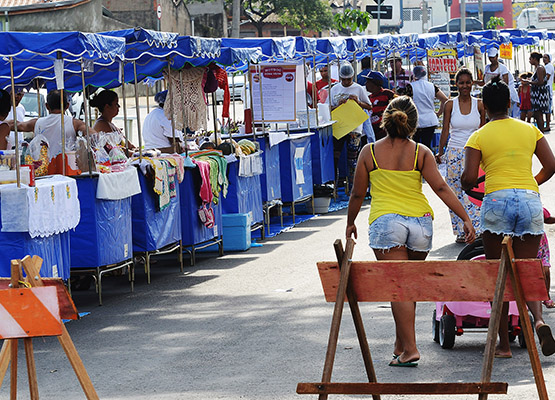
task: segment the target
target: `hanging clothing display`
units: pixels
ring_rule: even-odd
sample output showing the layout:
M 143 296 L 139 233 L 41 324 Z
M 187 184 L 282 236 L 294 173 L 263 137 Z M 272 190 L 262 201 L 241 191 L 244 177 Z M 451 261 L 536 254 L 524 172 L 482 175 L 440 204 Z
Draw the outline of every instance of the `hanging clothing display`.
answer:
M 230 97 L 231 99 L 230 93 L 227 72 L 223 69 L 217 66 L 214 67 L 213 72 L 218 82 L 218 87 L 224 90 L 222 106 L 222 118 L 230 118 L 229 110 L 230 112 Z
M 196 68 L 183 69 L 180 77 L 180 71 L 176 71 L 172 70 L 168 76 L 167 70 L 164 74 L 170 92 L 164 104 L 164 111 L 167 118 L 171 120 L 171 108 L 173 104 L 174 119 L 176 128 L 182 130 L 186 127 L 193 131 L 202 129 L 207 130 L 207 109 L 204 97 L 202 84 L 205 68 L 195 67 Z

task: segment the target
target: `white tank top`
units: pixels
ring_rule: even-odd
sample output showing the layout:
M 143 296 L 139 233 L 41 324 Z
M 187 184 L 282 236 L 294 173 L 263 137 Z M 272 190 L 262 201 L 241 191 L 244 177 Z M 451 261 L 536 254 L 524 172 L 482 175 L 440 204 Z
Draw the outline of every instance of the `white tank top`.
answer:
M 451 113 L 450 128 L 450 134 L 448 143 L 448 147 L 462 149 L 473 132 L 479 128 L 480 124 L 480 114 L 478 110 L 478 99 L 471 97 L 471 113 L 464 115 L 460 113 L 459 98 L 455 97 L 453 100 L 453 108 Z
M 47 139 L 49 143 L 49 154 L 51 158 L 55 157 L 62 152 L 61 125 L 61 114 L 49 114 L 48 116 L 39 118 L 36 122 L 34 131 L 35 135 L 40 134 L 44 135 Z M 73 123 L 73 117 L 64 114 L 65 136 L 66 150 L 75 150 L 76 132 Z
M 434 85 L 426 80 L 425 77 L 410 83 L 413 89 L 413 99 L 418 111 L 418 128 L 426 128 L 436 126 L 438 125 L 438 119 L 435 110 L 435 103 L 434 103 L 436 94 Z

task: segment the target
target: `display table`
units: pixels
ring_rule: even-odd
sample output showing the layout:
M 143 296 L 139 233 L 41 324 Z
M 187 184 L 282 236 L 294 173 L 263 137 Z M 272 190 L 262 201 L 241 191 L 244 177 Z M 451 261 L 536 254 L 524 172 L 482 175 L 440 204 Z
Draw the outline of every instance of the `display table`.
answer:
M 291 134 L 288 139 L 279 143 L 280 155 L 280 176 L 283 202 L 291 205 L 291 209 L 293 216 L 293 221 L 295 224 L 295 205 L 301 203 L 313 200 L 312 158 L 311 143 L 313 133 L 307 132 L 305 133 Z
M 93 275 L 96 284 L 99 297 L 99 303 L 102 304 L 102 276 L 111 271 L 128 268 L 128 276 L 133 292 L 134 277 L 132 227 L 131 196 L 139 191 L 137 170 L 132 167 L 125 172 L 113 174 L 127 174 L 128 185 L 132 185 L 133 189 L 122 188 L 118 195 L 117 188 L 108 196 L 113 199 L 98 199 L 99 181 L 119 179 L 119 176 L 104 177 L 97 174 L 76 176 L 80 197 L 81 221 L 74 231 L 70 232 L 71 242 L 71 275 Z M 105 187 L 104 183 L 100 183 L 100 188 Z
M 183 272 L 181 213 L 179 190 L 177 190 L 177 196 L 171 198 L 169 204 L 162 210 L 157 209 L 157 195 L 154 191 L 151 180 L 139 171 L 138 175 L 141 189 L 141 193 L 132 196 L 132 225 L 133 253 L 144 259 L 145 269 L 147 276 L 147 282 L 150 283 L 150 256 L 177 252 L 181 271 Z M 177 177 L 174 177 L 175 185 L 178 185 Z
M 188 252 L 190 259 L 190 264 L 194 265 L 196 261 L 196 251 L 210 246 L 217 245 L 220 257 L 223 255 L 223 248 L 221 232 L 222 222 L 222 202 L 220 201 L 216 204 L 212 203 L 208 206 L 213 208 L 215 219 L 213 227 L 209 228 L 200 220 L 198 211 L 202 204 L 199 194 L 201 183 L 200 173 L 196 167 L 194 168 L 185 168 L 183 181 L 179 185 L 181 226 L 183 250 Z
M 262 229 L 262 238 L 264 238 L 264 222 L 261 181 L 261 175 L 243 176 L 239 176 L 239 160 L 228 163 L 228 179 L 229 183 L 227 196 L 222 202 L 222 209 L 224 214 L 250 214 L 251 230 Z
M 44 260 L 41 269 L 41 277 L 59 277 L 65 280 L 70 278 L 70 241 L 69 230 L 75 228 L 79 222 L 80 214 L 78 191 L 75 179 L 57 175 L 36 180 L 36 187 L 23 186 L 19 188 L 14 184 L 0 185 L 0 198 L 1 202 L 0 213 L 0 277 L 7 277 L 11 276 L 11 259 L 23 259 L 27 255 L 40 257 Z

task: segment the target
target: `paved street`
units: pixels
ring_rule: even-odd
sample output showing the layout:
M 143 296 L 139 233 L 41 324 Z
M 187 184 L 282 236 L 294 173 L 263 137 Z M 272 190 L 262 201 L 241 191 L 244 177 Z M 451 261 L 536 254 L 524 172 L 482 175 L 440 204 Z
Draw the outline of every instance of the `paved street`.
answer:
M 317 260 L 334 260 L 333 240 L 344 237 L 346 209 L 310 220 L 246 252 L 228 254 L 221 258 L 209 257 L 200 259 L 195 267 L 186 267 L 185 274 L 180 274 L 176 262 L 159 262 L 153 266 L 152 284 L 147 286 L 145 274 L 138 268 L 135 291 L 131 293 L 125 277 L 109 277 L 105 279 L 104 306 L 97 306 L 94 290 L 73 293 L 79 311 L 91 313 L 79 321 L 70 322 L 67 326 L 101 399 L 120 400 L 128 399 L 195 400 L 230 399 L 282 400 L 304 398 L 295 393 L 297 382 L 319 382 L 323 366 L 333 305 L 325 303 L 316 268 Z M 417 308 L 417 338 L 422 358 L 418 367 L 410 369 L 388 367 L 393 348 L 394 328 L 389 303 L 362 304 L 362 312 L 379 382 L 477 382 L 480 376 L 485 333 L 467 333 L 456 339 L 454 350 L 443 350 L 432 341 L 431 326 L 433 303 L 420 303 Z M 72 400 L 85 398 L 70 366 L 56 338 L 34 340 L 40 395 L 45 400 Z M 490 398 L 516 400 L 537 398 L 527 352 L 513 344 L 513 359 L 495 360 L 492 380 L 509 382 L 509 395 Z M 334 381 L 365 382 L 364 370 L 350 313 L 345 311 L 333 376 Z M 436 213 L 434 243 L 429 259 L 454 259 L 463 246 L 454 243 L 447 210 L 427 186 L 426 191 Z M 354 255 L 355 260 L 374 260 L 365 235 L 369 208 L 366 204 L 357 221 L 360 234 Z M 555 397 L 555 357 L 541 357 L 549 393 Z M 545 207 L 555 212 L 555 178 L 541 188 Z M 20 399 L 29 399 L 22 345 L 20 355 Z M 555 226 L 547 226 L 552 254 L 555 250 Z M 0 399 L 9 399 L 9 377 L 0 390 Z M 546 311 L 546 321 L 555 327 L 555 311 Z M 426 399 L 430 397 L 382 396 L 386 399 Z M 477 396 L 453 396 L 448 399 L 469 399 Z M 555 133 L 547 136 L 555 149 Z

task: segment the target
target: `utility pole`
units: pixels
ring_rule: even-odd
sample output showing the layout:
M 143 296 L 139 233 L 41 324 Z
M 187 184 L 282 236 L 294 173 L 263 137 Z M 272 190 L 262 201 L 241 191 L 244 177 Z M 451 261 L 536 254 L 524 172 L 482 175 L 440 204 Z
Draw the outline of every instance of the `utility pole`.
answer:
M 232 7 L 232 28 L 231 37 L 238 38 L 240 37 L 240 25 L 241 13 L 240 0 L 233 0 Z
M 461 1 L 460 6 L 460 11 L 461 17 L 460 16 L 461 25 L 460 23 L 461 32 L 466 32 L 466 0 L 459 0 Z
M 483 9 L 483 0 L 478 0 L 478 7 L 479 19 L 482 23 L 485 29 L 486 24 L 484 20 Z

